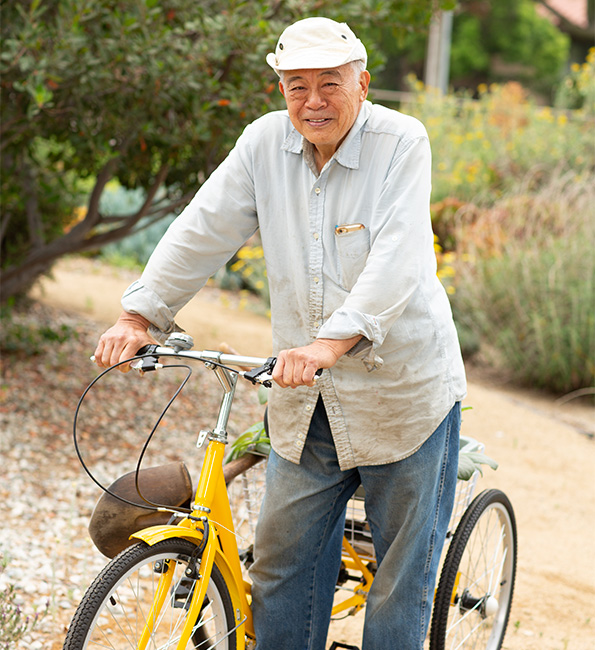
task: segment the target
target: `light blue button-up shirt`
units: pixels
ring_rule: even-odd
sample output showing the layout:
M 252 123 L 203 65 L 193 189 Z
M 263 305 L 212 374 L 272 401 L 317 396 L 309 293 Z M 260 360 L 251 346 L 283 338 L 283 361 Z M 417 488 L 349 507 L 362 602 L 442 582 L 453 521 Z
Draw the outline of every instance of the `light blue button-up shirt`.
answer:
M 466 391 L 463 363 L 447 296 L 437 276 L 429 209 L 431 157 L 427 134 L 419 120 L 365 101 L 349 134 L 331 159 L 318 174 L 310 144 L 294 129 L 286 111 L 269 113 L 247 127 L 232 152 L 201 188 L 159 243 L 139 281 L 132 284 L 121 299 L 125 310 L 143 315 L 164 333 L 172 330 L 176 313 L 259 228 L 266 261 L 271 297 L 273 352 L 308 344 L 317 338 L 346 339 L 360 334 L 365 338 L 332 368 L 324 371 L 316 386 L 290 389 L 273 388 L 268 406 L 272 445 L 287 460 L 298 463 L 319 392 L 325 404 L 341 468 L 395 462 L 415 452 Z

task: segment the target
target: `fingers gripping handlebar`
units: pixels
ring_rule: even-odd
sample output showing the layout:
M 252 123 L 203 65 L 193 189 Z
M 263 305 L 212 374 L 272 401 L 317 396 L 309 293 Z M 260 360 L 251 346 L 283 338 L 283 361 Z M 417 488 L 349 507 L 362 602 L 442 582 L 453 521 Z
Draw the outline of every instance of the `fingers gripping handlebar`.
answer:
M 272 375 L 277 359 L 276 357 L 270 357 L 263 366 L 243 373 L 244 378 L 250 381 L 254 384 L 258 383 L 263 385 L 266 387 L 271 387 L 272 383 Z M 318 369 L 315 374 L 315 379 L 322 374 L 322 369 Z

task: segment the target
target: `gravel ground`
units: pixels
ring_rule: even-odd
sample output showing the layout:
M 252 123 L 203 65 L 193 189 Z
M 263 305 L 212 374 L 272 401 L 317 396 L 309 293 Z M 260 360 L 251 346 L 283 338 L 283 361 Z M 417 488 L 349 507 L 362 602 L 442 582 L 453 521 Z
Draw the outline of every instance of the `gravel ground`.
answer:
M 0 395 L 0 452 L 2 459 L 0 482 L 0 499 L 3 521 L 8 522 L 0 531 L 0 562 L 6 567 L 0 574 L 0 591 L 13 584 L 23 620 L 38 617 L 36 624 L 14 647 L 25 650 L 53 650 L 61 648 L 69 621 L 87 586 L 107 561 L 95 548 L 87 533 L 88 520 L 101 491 L 84 472 L 75 454 L 72 433 L 73 416 L 77 402 L 86 386 L 99 372 L 88 360 L 101 329 L 94 322 L 36 305 L 30 314 L 17 319 L 24 327 L 33 322 L 46 322 L 55 331 L 64 326 L 71 333 L 65 342 L 48 345 L 41 354 L 33 355 L 23 351 L 2 354 L 2 383 Z M 111 372 L 86 399 L 81 412 L 80 444 L 85 459 L 94 474 L 106 485 L 134 467 L 140 446 L 181 377 L 178 370 L 144 375 Z M 185 458 L 193 477 L 197 478 L 200 458 L 195 446 L 197 429 L 213 424 L 212 415 L 218 407 L 221 393 L 218 383 L 208 372 L 196 367 L 190 382 L 161 425 L 152 444 L 160 453 L 148 454 L 144 466 Z M 239 385 L 235 404 L 237 416 L 230 423 L 230 431 L 239 433 L 263 416 L 252 386 Z

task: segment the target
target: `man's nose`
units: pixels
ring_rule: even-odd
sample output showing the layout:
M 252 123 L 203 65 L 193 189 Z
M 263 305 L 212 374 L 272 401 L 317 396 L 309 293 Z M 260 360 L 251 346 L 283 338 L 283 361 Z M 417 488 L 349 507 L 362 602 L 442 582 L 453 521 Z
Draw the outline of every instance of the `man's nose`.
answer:
M 306 104 L 309 109 L 316 110 L 322 108 L 326 105 L 326 101 L 320 90 L 314 89 L 309 92 L 307 99 Z

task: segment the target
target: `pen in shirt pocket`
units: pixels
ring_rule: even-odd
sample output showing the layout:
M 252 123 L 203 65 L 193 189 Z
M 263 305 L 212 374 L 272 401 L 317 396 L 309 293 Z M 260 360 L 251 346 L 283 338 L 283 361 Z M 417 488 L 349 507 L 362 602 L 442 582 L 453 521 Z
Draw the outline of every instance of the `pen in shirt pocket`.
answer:
M 364 225 L 360 223 L 356 223 L 352 224 L 348 224 L 340 225 L 335 226 L 335 235 L 341 235 L 365 229 Z

